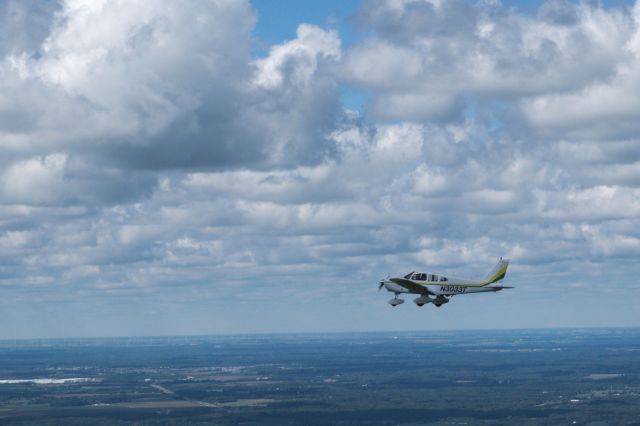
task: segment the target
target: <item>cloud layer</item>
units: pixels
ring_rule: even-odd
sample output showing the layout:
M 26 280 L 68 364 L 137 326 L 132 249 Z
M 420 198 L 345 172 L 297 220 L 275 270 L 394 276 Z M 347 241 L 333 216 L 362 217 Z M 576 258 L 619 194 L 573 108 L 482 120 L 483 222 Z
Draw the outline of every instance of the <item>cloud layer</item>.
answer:
M 556 304 L 549 321 L 536 320 L 532 306 L 549 298 L 591 306 L 593 293 L 640 295 L 633 277 L 638 273 L 640 196 L 640 6 L 607 8 L 587 3 L 545 1 L 532 16 L 496 2 L 438 1 L 364 1 L 348 22 L 358 30 L 357 40 L 345 47 L 339 29 L 300 23 L 295 37 L 256 54 L 253 30 L 261 21 L 249 2 L 215 0 L 203 2 L 67 1 L 56 4 L 6 2 L 0 8 L 0 24 L 17 30 L 0 38 L 0 249 L 0 283 L 6 308 L 0 321 L 21 325 L 5 336 L 91 334 L 90 328 L 72 328 L 72 315 L 84 316 L 98 334 L 402 328 L 384 304 L 384 296 L 371 292 L 382 275 L 420 269 L 482 275 L 499 255 L 513 258 L 512 284 L 519 284 L 518 295 L 504 296 L 502 311 L 487 315 L 488 302 L 463 301 L 430 324 L 447 328 L 460 308 L 484 319 L 486 326 L 551 326 L 627 324 L 633 313 L 616 298 L 598 315 Z M 349 111 L 340 102 L 344 90 L 366 94 L 368 102 L 363 111 Z M 425 312 L 407 309 L 407 318 L 420 322 Z M 130 318 L 133 330 L 115 318 Z M 59 326 L 42 324 L 55 317 Z M 462 320 L 453 327 L 475 326 Z

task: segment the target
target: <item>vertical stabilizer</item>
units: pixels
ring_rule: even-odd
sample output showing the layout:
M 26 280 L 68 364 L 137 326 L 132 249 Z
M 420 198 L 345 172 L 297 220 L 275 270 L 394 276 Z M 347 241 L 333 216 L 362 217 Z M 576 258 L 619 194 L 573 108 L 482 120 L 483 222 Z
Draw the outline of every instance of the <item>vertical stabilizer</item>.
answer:
M 509 263 L 509 260 L 500 258 L 498 262 L 485 279 L 483 283 L 484 285 L 491 284 L 497 282 L 501 280 L 505 277 Z

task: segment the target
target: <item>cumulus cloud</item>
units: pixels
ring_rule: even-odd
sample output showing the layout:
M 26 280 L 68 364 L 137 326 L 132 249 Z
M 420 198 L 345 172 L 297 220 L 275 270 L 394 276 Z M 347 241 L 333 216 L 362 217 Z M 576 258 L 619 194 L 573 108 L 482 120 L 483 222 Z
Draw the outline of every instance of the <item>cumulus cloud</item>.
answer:
M 270 145 L 269 157 L 273 163 L 280 164 L 320 161 L 330 153 L 332 147 L 327 136 L 332 131 L 342 115 L 337 88 L 337 82 L 332 70 L 341 56 L 341 44 L 337 33 L 306 24 L 298 26 L 296 39 L 273 47 L 267 57 L 253 61 L 255 72 L 252 82 L 257 90 L 255 97 L 258 103 L 250 108 L 249 112 L 261 127 L 261 138 L 276 141 Z
M 592 81 L 566 93 L 551 93 L 524 100 L 523 109 L 530 122 L 547 134 L 564 136 L 573 139 L 597 138 L 602 139 L 626 139 L 635 137 L 638 130 L 638 113 L 640 109 L 640 100 L 638 95 L 640 68 L 640 5 L 636 3 L 630 15 L 608 13 L 600 9 L 594 12 L 590 12 L 586 23 L 590 23 L 591 31 L 602 40 L 609 40 L 609 44 L 614 43 L 619 46 L 611 60 L 614 70 L 608 79 Z
M 146 169 L 272 165 L 281 165 L 304 159 L 316 161 L 325 155 L 324 136 L 340 113 L 335 82 L 323 70 L 340 57 L 340 43 L 336 34 L 308 25 L 301 25 L 297 39 L 273 48 L 271 54 L 260 60 L 250 61 L 251 31 L 257 18 L 249 3 L 219 0 L 191 4 L 186 7 L 179 2 L 166 2 L 161 5 L 139 2 L 100 1 L 91 3 L 67 1 L 54 16 L 49 33 L 36 52 L 12 49 L 1 62 L 0 71 L 4 78 L 0 103 L 5 119 L 1 131 L 4 146 L 8 149 L 33 152 L 73 150 L 77 155 L 100 156 L 101 160 L 119 168 Z
M 3 193 L 5 199 L 11 202 L 18 203 L 23 202 L 27 204 L 36 204 L 44 202 L 55 202 L 63 193 L 65 189 L 63 180 L 67 159 L 66 155 L 62 154 L 52 154 L 42 158 L 34 158 L 19 162 L 10 166 L 2 175 Z
M 532 97 L 578 90 L 595 83 L 605 82 L 616 74 L 618 66 L 631 59 L 626 45 L 636 26 L 635 21 L 628 14 L 618 10 L 609 11 L 583 3 L 578 5 L 567 2 L 548 2 L 541 6 L 539 16 L 527 17 L 496 2 L 471 3 L 460 0 L 437 2 L 424 0 L 391 2 L 371 0 L 366 2 L 358 16 L 359 24 L 374 33 L 348 52 L 345 62 L 345 76 L 354 84 L 374 91 L 375 97 L 371 109 L 378 117 L 386 119 L 419 119 L 450 118 L 466 106 L 465 99 L 471 97 L 480 101 L 492 99 L 505 100 L 528 100 Z

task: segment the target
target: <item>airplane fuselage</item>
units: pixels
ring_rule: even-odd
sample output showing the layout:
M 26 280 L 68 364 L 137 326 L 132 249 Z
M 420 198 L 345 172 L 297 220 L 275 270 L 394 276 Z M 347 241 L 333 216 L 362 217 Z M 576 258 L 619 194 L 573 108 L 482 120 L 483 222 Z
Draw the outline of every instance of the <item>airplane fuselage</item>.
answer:
M 460 294 L 498 291 L 499 287 L 458 284 L 423 283 L 415 282 L 417 284 L 425 288 L 425 293 L 410 290 L 397 284 L 387 280 L 384 281 L 384 286 L 388 291 L 396 293 L 421 294 L 427 293 L 438 296 L 439 295 L 447 296 Z
M 405 301 L 398 298 L 399 294 L 416 294 L 420 296 L 413 301 L 419 306 L 429 303 L 439 306 L 449 302 L 448 297 L 463 294 L 487 292 L 496 292 L 509 287 L 494 285 L 505 277 L 509 261 L 501 258 L 485 280 L 465 279 L 427 273 L 411 272 L 403 277 L 387 278 L 381 281 L 379 288 L 384 288 L 388 291 L 394 293 L 395 297 L 388 302 L 393 306 L 401 304 Z

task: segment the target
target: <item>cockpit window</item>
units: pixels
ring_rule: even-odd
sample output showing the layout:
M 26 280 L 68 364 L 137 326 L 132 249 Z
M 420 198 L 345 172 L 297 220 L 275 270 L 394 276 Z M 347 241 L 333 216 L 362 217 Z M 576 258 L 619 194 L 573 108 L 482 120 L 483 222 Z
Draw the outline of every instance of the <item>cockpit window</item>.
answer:
M 423 273 L 412 272 L 404 276 L 405 279 L 411 279 L 417 281 L 438 282 L 438 281 L 442 282 L 446 282 L 448 281 L 447 277 Z

